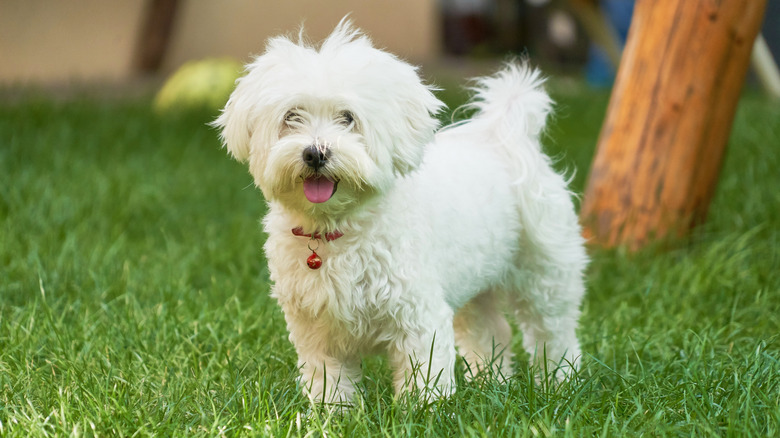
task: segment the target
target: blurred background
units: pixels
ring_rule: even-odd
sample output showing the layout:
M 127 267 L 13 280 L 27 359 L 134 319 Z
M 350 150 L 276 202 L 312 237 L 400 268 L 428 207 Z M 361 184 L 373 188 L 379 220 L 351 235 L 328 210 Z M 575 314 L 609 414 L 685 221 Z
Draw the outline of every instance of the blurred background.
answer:
M 312 41 L 322 39 L 346 13 L 372 37 L 376 44 L 424 67 L 478 65 L 482 62 L 501 59 L 508 54 L 529 54 L 535 62 L 554 72 L 584 76 L 592 85 L 607 86 L 611 83 L 615 54 L 626 35 L 634 0 L 331 0 L 227 0 L 215 1 L 193 0 L 0 0 L 0 85 L 4 88 L 28 85 L 51 87 L 78 84 L 136 84 L 164 77 L 191 60 L 213 57 L 231 57 L 242 63 L 262 51 L 266 37 L 282 33 L 294 33 L 303 24 Z M 763 33 L 776 59 L 780 58 L 780 1 L 769 1 Z

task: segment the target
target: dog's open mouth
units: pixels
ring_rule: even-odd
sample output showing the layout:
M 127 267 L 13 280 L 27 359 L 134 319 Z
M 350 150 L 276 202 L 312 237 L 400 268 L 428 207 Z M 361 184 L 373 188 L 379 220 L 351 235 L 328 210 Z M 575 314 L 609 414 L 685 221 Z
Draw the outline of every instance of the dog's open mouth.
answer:
M 335 193 L 337 188 L 338 182 L 321 175 L 314 175 L 304 179 L 303 186 L 304 195 L 311 203 L 323 203 L 329 200 Z

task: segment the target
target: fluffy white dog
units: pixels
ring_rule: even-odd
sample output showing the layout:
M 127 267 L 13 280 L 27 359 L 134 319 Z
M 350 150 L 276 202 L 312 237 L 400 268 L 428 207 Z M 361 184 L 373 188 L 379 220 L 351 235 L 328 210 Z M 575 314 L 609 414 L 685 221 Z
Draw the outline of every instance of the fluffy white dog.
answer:
M 351 403 L 361 375 L 361 355 L 384 350 L 390 359 L 397 393 L 416 387 L 439 397 L 453 393 L 457 346 L 467 365 L 467 375 L 490 371 L 511 374 L 511 330 L 503 311 L 517 318 L 525 347 L 539 365 L 551 365 L 565 371 L 576 365 L 581 352 L 575 332 L 584 290 L 582 274 L 588 260 L 566 180 L 551 168 L 549 158 L 542 153 L 539 138 L 552 104 L 538 71 L 512 62 L 494 76 L 478 79 L 472 106 L 477 112 L 471 120 L 439 130 L 436 115 L 444 106 L 418 76 L 416 68 L 377 48 L 348 21 L 343 21 L 319 47 L 282 37 L 271 38 L 264 53 L 251 62 L 215 124 L 228 151 L 238 160 L 249 162 L 249 170 L 270 206 L 264 224 L 268 235 L 265 250 L 269 263 L 273 295 L 283 309 L 307 394 L 316 401 Z

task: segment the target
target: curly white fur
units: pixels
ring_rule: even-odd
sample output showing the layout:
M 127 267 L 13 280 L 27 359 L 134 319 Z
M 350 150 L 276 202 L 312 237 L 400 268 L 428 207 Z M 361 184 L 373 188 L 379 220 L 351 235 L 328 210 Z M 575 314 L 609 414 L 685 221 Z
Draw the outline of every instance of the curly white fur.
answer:
M 566 179 L 554 171 L 538 140 L 552 106 L 539 73 L 523 64 L 510 63 L 495 76 L 478 79 L 472 106 L 478 110 L 471 120 L 438 131 L 435 116 L 443 106 L 412 66 L 377 48 L 346 20 L 318 47 L 281 36 L 270 40 L 266 52 L 250 63 L 216 124 L 228 151 L 238 160 L 248 160 L 250 171 L 270 206 L 264 222 L 268 237 L 265 247 L 275 297 L 284 311 L 290 338 L 297 351 L 304 388 L 313 400 L 350 403 L 361 376 L 361 355 L 386 351 L 393 369 L 396 391 L 419 387 L 441 396 L 453 393 L 456 345 L 473 373 L 485 369 L 489 361 L 495 372 L 511 374 L 511 331 L 503 309 L 509 309 L 523 331 L 524 346 L 541 366 L 545 357 L 565 371 L 576 364 L 581 353 L 575 332 L 584 290 L 583 271 L 588 262 Z M 334 184 L 334 192 L 326 202 L 312 202 L 304 192 L 304 180 L 323 177 Z M 342 232 L 338 240 L 311 242 L 290 232 L 296 226 L 308 233 Z M 321 154 L 324 163 L 317 169 L 301 157 L 313 145 Z M 309 269 L 306 264 L 312 242 L 324 263 L 319 270 Z

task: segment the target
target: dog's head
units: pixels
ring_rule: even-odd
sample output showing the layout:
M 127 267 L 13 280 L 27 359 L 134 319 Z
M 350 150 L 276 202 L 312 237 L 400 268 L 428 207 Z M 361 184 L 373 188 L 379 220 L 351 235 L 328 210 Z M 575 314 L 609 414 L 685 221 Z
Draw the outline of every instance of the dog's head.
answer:
M 361 204 L 364 200 L 384 192 L 397 180 L 420 166 L 425 144 L 431 140 L 438 123 L 434 116 L 443 105 L 421 81 L 415 68 L 388 53 L 373 47 L 369 39 L 356 30 L 345 19 L 318 48 L 283 37 L 271 38 L 265 52 L 248 65 L 246 75 L 240 79 L 221 115 L 213 124 L 220 129 L 224 145 L 236 159 L 249 162 L 250 173 L 267 199 L 280 202 L 289 208 L 308 214 L 341 214 Z

